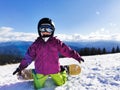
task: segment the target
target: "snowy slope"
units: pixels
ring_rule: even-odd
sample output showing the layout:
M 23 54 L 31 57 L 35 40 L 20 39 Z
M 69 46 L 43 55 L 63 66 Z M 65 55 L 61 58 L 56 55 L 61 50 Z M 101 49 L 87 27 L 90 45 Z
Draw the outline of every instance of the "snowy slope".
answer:
M 91 56 L 87 56 L 83 57 L 85 60 L 85 62 L 81 64 L 82 70 L 81 74 L 75 77 L 73 76 L 69 76 L 68 81 L 65 85 L 56 87 L 53 83 L 50 78 L 47 80 L 45 86 L 47 87 L 40 89 L 43 90 L 120 90 L 120 53 L 116 54 L 101 55 Z M 13 76 L 12 73 L 16 68 L 19 64 L 13 64 L 15 65 L 10 65 L 0 66 L 0 90 L 34 90 L 33 83 L 33 81 L 21 81 L 16 78 L 16 76 Z M 78 62 L 73 59 L 66 58 L 60 59 L 60 63 L 63 64 L 67 64 L 76 63 Z M 33 68 L 33 64 L 32 64 L 27 68 Z

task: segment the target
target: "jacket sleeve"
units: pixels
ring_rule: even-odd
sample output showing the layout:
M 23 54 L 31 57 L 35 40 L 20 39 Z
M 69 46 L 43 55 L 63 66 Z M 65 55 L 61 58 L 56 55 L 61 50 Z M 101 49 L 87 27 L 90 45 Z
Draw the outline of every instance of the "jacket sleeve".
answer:
M 76 51 L 72 49 L 64 43 L 62 41 L 58 40 L 58 48 L 60 52 L 63 56 L 76 59 L 78 61 L 82 60 L 81 59 L 81 55 L 80 57 L 79 53 L 76 52 Z
M 27 67 L 27 66 L 31 64 L 31 63 L 34 59 L 36 55 L 36 46 L 35 41 L 28 49 L 26 53 L 19 66 L 20 70 L 22 70 Z

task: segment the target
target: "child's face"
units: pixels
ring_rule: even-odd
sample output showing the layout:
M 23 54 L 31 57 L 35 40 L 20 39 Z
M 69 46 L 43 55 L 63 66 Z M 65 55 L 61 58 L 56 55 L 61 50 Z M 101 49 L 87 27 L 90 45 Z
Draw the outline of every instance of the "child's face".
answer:
M 47 36 L 46 35 L 48 36 L 52 34 L 53 33 L 47 32 L 41 32 L 42 37 L 43 36 Z

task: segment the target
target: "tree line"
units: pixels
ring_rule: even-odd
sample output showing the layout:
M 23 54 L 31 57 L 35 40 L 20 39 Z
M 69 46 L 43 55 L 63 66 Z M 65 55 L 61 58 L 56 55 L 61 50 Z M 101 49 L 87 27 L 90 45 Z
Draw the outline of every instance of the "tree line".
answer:
M 95 47 L 87 48 L 89 47 L 82 48 L 78 50 L 77 50 L 80 55 L 83 56 L 94 55 L 105 54 L 112 53 L 116 53 L 120 52 L 120 50 L 119 46 L 115 47 L 114 47 L 110 50 L 112 51 L 107 51 L 106 48 L 93 48 Z M 14 54 L 0 54 L 0 65 L 1 65 L 9 64 L 18 63 L 22 60 L 23 56 Z M 61 58 L 64 56 L 60 55 L 60 59 Z
M 12 55 L 8 54 L 0 54 L 0 65 L 4 65 L 8 64 L 19 63 L 21 61 L 22 57 L 23 56 L 18 55 L 14 55 L 10 54 Z
M 118 45 L 117 47 L 113 47 L 111 50 L 111 51 L 106 50 L 106 48 L 98 48 L 90 47 L 92 48 L 87 47 L 83 48 L 80 49 L 79 54 L 83 56 L 90 55 L 94 55 L 103 54 L 116 53 L 120 52 L 120 49 Z

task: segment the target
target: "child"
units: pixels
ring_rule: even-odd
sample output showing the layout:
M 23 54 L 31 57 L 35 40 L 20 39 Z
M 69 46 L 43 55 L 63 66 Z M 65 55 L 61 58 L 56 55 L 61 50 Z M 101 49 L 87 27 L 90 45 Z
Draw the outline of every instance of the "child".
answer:
M 30 65 L 32 61 L 35 61 L 35 68 L 33 72 L 34 83 L 34 87 L 37 89 L 41 88 L 43 87 L 45 82 L 48 77 L 48 76 L 52 76 L 51 77 L 56 84 L 57 85 L 62 85 L 66 82 L 67 78 L 66 71 L 64 68 L 65 67 L 60 66 L 59 59 L 59 53 L 60 53 L 66 57 L 71 57 L 75 59 L 79 62 L 84 61 L 80 56 L 75 50 L 73 50 L 58 39 L 55 37 L 53 37 L 55 29 L 55 27 L 53 21 L 49 18 L 43 18 L 39 21 L 38 26 L 38 30 L 39 36 L 33 44 L 29 47 L 27 52 L 26 52 L 25 56 L 21 62 L 19 66 L 13 74 L 13 75 L 20 72 L 24 69 L 29 65 Z

